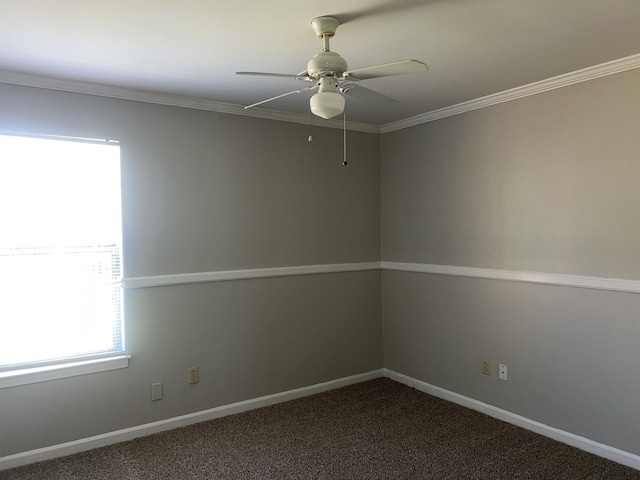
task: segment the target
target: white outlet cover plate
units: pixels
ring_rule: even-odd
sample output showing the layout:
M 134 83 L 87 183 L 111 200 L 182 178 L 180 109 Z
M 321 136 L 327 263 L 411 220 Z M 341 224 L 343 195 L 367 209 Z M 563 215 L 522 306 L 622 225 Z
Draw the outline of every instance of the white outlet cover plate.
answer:
M 504 364 L 499 364 L 499 378 L 506 381 L 507 379 L 507 366 Z

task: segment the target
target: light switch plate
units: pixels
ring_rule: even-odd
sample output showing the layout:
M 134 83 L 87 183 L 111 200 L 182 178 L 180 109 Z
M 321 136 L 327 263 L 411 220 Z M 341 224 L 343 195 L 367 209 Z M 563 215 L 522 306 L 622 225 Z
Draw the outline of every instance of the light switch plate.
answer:
M 155 383 L 151 385 L 151 399 L 152 401 L 161 400 L 162 398 L 162 383 Z

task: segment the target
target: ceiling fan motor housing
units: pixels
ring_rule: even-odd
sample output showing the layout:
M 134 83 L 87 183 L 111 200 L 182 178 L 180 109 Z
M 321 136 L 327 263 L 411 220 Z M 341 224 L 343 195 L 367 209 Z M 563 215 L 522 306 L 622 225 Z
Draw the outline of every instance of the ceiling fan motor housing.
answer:
M 308 62 L 307 69 L 308 74 L 312 77 L 317 78 L 317 76 L 327 75 L 328 74 L 340 76 L 347 70 L 347 61 L 335 52 L 329 51 L 324 51 L 317 54 Z

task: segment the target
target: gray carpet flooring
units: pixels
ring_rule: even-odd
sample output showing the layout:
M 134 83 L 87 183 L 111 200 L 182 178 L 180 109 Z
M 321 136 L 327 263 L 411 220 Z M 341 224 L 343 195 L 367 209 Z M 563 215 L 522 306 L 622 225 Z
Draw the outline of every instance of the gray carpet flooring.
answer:
M 640 479 L 640 472 L 434 397 L 388 379 L 377 379 L 308 397 L 61 458 L 0 472 L 0 480 L 153 479 L 502 479 Z

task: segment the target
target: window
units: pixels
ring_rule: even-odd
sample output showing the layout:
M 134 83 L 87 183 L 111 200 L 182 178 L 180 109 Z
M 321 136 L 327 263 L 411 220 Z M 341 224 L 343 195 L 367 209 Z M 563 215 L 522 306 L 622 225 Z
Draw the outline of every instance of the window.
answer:
M 47 137 L 0 135 L 0 387 L 20 384 L 126 366 L 123 326 L 121 280 L 121 219 L 119 146 L 117 142 Z

